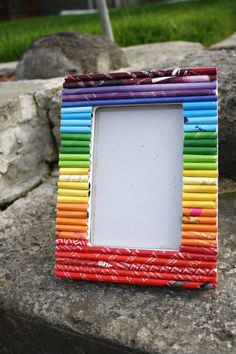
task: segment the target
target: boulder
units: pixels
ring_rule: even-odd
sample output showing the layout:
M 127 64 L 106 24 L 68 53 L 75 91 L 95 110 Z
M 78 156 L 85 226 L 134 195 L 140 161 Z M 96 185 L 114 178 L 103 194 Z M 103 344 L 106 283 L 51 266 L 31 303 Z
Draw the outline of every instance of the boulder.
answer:
M 70 32 L 67 33 L 59 33 L 41 37 L 32 43 L 18 64 L 16 70 L 16 77 L 18 80 L 23 79 L 28 79 L 60 77 L 69 74 L 74 74 L 78 72 L 82 73 L 96 71 L 106 71 L 118 69 L 127 65 L 126 57 L 122 50 L 115 44 L 100 36 Z

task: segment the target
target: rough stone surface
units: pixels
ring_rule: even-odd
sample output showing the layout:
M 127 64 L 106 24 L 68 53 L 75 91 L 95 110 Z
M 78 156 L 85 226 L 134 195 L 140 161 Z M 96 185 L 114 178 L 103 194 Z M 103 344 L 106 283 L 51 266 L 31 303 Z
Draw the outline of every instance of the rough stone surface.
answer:
M 29 79 L 59 77 L 70 74 L 98 71 L 106 71 L 118 69 L 127 65 L 126 57 L 122 50 L 115 44 L 102 37 L 92 35 L 70 32 L 66 33 L 59 33 L 41 37 L 32 43 L 18 64 L 16 70 L 16 75 L 17 79 Z
M 123 48 L 126 55 L 129 63 L 130 68 L 139 70 L 141 68 L 149 67 L 153 69 L 158 67 L 165 68 L 166 66 L 166 61 L 168 61 L 172 58 L 178 58 L 179 61 L 184 58 L 188 54 L 192 53 L 194 54 L 200 51 L 203 51 L 203 46 L 199 43 L 180 41 L 169 41 L 171 42 L 156 43 L 133 46 Z
M 227 38 L 221 42 L 211 46 L 211 49 L 235 49 L 236 47 L 236 33 L 234 33 L 234 34 Z
M 48 180 L 25 197 L 18 200 L 1 213 L 1 227 L 0 240 L 1 250 L 0 287 L 1 318 L 0 325 L 2 333 L 0 337 L 1 349 L 2 353 L 64 353 L 68 352 L 73 353 L 128 353 L 138 349 L 143 353 L 191 354 L 195 353 L 212 354 L 233 353 L 235 349 L 235 309 L 236 285 L 235 270 L 236 194 L 221 194 L 220 199 L 220 230 L 219 241 L 220 245 L 219 282 L 218 289 L 210 291 L 192 290 L 176 290 L 146 287 L 55 279 L 53 275 L 54 254 L 55 184 Z M 71 346 L 66 348 L 62 344 L 63 337 Z M 36 344 L 40 342 L 40 349 Z
M 60 81 L 55 79 L 45 83 L 41 80 L 37 80 L 33 82 L 13 82 L 5 83 L 0 86 L 0 192 L 0 205 L 11 202 L 31 189 L 41 182 L 42 178 L 50 171 L 50 164 L 57 160 L 55 143 L 51 131 L 48 117 L 47 115 L 48 109 L 47 105 L 54 93 L 61 85 Z M 43 92 L 46 98 L 43 102 L 43 109 L 40 105 L 40 98 Z

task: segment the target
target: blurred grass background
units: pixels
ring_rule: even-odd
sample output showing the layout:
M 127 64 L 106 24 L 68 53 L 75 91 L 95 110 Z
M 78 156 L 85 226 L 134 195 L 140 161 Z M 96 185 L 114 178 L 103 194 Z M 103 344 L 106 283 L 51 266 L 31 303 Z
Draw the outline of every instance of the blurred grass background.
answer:
M 178 40 L 201 42 L 205 47 L 222 40 L 236 31 L 236 0 L 198 0 L 196 1 L 170 4 L 158 3 L 152 3 L 139 6 L 132 6 L 115 9 L 110 10 L 110 14 L 116 42 L 121 46 L 127 46 L 148 43 Z M 0 62 L 18 60 L 32 41 L 40 36 L 52 33 L 59 32 L 72 31 L 85 32 L 93 34 L 101 34 L 101 29 L 97 13 L 89 15 L 81 15 L 59 16 L 61 15 L 48 16 L 4 22 L 0 22 Z

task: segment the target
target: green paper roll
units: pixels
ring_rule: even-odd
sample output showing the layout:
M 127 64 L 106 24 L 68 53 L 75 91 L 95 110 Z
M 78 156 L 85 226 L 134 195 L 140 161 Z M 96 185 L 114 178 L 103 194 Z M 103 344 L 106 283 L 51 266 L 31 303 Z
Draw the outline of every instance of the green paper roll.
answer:
M 197 155 L 201 154 L 206 155 L 216 155 L 217 153 L 217 148 L 211 147 L 184 147 L 183 152 L 183 154 Z
M 90 152 L 90 148 L 88 147 L 63 147 L 63 145 L 60 149 L 60 153 L 65 154 L 88 154 Z
M 62 133 L 61 135 L 61 139 L 64 140 L 90 140 L 91 136 L 91 134 L 87 133 L 79 134 L 81 133 Z
M 217 139 L 192 139 L 190 140 L 184 140 L 184 146 L 187 147 L 191 146 L 196 147 L 206 147 L 210 146 L 214 147 L 217 146 Z
M 184 166 L 184 170 L 216 170 L 217 168 L 217 163 L 206 163 L 202 162 L 200 163 L 184 163 L 183 166 Z
M 77 147 L 77 146 L 79 147 L 83 147 L 88 146 L 89 148 L 90 144 L 90 141 L 83 141 L 67 140 L 61 140 L 61 146 L 74 147 L 74 146 Z
M 79 168 L 82 167 L 82 168 L 87 167 L 85 168 L 89 167 L 90 163 L 89 161 L 59 161 L 59 166 L 62 167 L 76 168 L 79 167 Z
M 185 155 L 183 156 L 184 158 L 184 162 L 215 162 L 217 161 L 217 156 L 215 155 Z
M 193 139 L 216 139 L 217 137 L 217 132 L 186 132 L 185 134 L 184 132 L 184 137 L 186 140 Z
M 60 154 L 59 156 L 59 160 L 64 161 L 89 161 L 90 159 L 90 155 L 88 154 Z

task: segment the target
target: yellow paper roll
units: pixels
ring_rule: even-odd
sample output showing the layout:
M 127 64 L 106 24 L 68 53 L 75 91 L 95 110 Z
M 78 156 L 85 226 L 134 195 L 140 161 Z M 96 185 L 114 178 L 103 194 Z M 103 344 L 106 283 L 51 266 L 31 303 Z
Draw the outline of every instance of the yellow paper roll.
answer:
M 58 189 L 58 195 L 61 196 L 72 196 L 87 197 L 88 195 L 88 190 L 79 190 L 63 189 Z
M 216 185 L 217 183 L 217 178 L 213 178 L 197 177 L 184 177 L 183 180 L 183 184 L 198 185 Z
M 194 200 L 202 201 L 200 200 L 207 201 L 215 201 L 216 199 L 216 194 L 214 193 L 210 194 L 206 193 L 183 193 L 183 200 L 186 201 L 196 201 Z
M 217 186 L 215 185 L 191 185 L 189 184 L 185 185 L 184 183 L 183 187 L 183 191 L 186 193 L 217 193 Z
M 198 208 L 215 209 L 216 207 L 216 202 L 212 201 L 183 201 L 182 203 L 182 207 L 185 208 Z
M 80 203 L 85 204 L 83 203 L 88 203 L 88 197 L 82 197 L 66 196 L 58 196 L 58 203 L 76 203 L 76 204 Z
M 66 182 L 67 181 L 63 182 L 59 181 L 58 184 L 58 188 L 63 189 L 67 189 L 84 190 L 88 190 L 89 186 L 88 182 L 68 182 L 70 181 Z
M 59 181 L 71 181 L 84 182 L 88 181 L 88 175 L 60 175 L 59 177 Z
M 60 175 L 88 175 L 89 168 L 88 170 L 88 168 L 60 168 Z
M 183 176 L 186 177 L 218 177 L 218 171 L 216 170 L 184 170 L 183 172 Z

